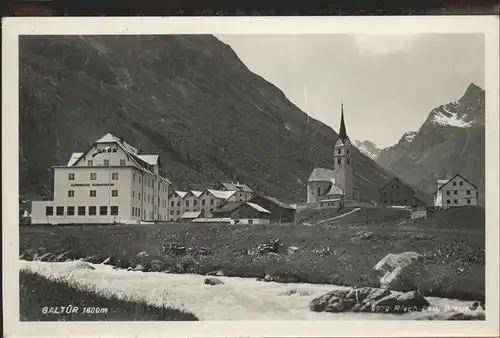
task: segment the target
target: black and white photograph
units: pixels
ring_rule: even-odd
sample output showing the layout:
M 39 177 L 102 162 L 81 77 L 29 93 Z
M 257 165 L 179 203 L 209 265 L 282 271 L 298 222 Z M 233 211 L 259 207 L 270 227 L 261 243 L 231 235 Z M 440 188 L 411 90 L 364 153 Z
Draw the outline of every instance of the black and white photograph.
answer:
M 306 21 L 299 19 L 265 24 L 209 19 L 204 27 L 196 19 L 116 21 L 105 24 L 107 19 L 63 19 L 59 27 L 54 18 L 11 25 L 5 44 L 12 41 L 12 50 L 4 60 L 3 82 L 11 85 L 3 106 L 3 200 L 9 196 L 9 216 L 3 220 L 4 274 L 10 274 L 15 310 L 9 314 L 20 326 L 39 323 L 28 332 L 36 336 L 45 325 L 57 330 L 57 323 L 142 322 L 150 330 L 159 322 L 178 322 L 195 327 L 193 322 L 248 322 L 239 336 L 251 335 L 251 329 L 281 321 L 288 331 L 274 330 L 276 336 L 291 331 L 294 324 L 303 325 L 297 335 L 320 335 L 308 321 L 322 322 L 324 329 L 343 324 L 341 332 L 322 331 L 325 336 L 359 331 L 363 322 L 390 335 L 405 335 L 405 325 L 423 325 L 421 329 L 474 321 L 451 332 L 455 334 L 498 334 L 498 18 L 455 18 L 435 18 L 419 23 L 412 19 L 363 21 Z M 5 163 L 15 163 L 6 175 Z M 80 332 L 95 333 L 91 325 Z M 129 335 L 139 328 L 130 323 Z M 399 331 L 388 331 L 394 322 Z M 197 335 L 210 336 L 206 329 Z

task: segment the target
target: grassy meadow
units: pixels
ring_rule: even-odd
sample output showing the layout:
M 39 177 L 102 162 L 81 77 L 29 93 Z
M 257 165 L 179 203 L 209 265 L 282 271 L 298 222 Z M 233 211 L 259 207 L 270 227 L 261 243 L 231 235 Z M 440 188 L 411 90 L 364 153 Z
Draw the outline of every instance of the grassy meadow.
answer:
M 372 274 L 373 266 L 387 254 L 414 251 L 424 255 L 431 277 L 422 293 L 428 296 L 444 297 L 468 300 L 483 300 L 485 287 L 485 259 L 484 208 L 460 208 L 432 213 L 427 219 L 410 224 L 408 211 L 393 209 L 362 209 L 347 216 L 317 225 L 252 225 L 186 224 L 122 225 L 105 226 L 97 225 L 62 226 L 20 226 L 20 254 L 22 259 L 30 260 L 44 253 L 42 260 L 64 253 L 64 259 L 84 259 L 98 264 L 109 258 L 107 263 L 123 268 L 133 268 L 140 264 L 147 270 L 203 274 L 221 269 L 226 276 L 252 277 L 261 278 L 268 274 L 278 281 L 289 282 L 323 283 L 350 286 L 377 286 L 377 280 Z M 335 216 L 337 212 L 332 210 L 330 214 L 326 211 L 298 214 L 299 223 L 312 223 Z M 278 238 L 283 244 L 277 254 L 258 254 L 257 246 Z M 187 247 L 187 251 L 176 254 L 165 252 L 164 247 L 173 244 Z
M 152 305 L 142 301 L 120 299 L 116 296 L 100 294 L 93 290 L 82 290 L 81 286 L 77 286 L 63 279 L 48 279 L 31 271 L 21 270 L 20 275 L 20 321 L 136 321 L 194 321 L 198 320 L 196 316 L 190 313 L 180 310 Z M 60 308 L 56 311 L 61 311 L 60 306 L 72 305 L 73 309 L 78 306 L 78 311 L 70 311 L 62 310 L 62 314 L 52 314 L 49 309 Z M 84 313 L 84 307 L 93 309 L 94 313 Z

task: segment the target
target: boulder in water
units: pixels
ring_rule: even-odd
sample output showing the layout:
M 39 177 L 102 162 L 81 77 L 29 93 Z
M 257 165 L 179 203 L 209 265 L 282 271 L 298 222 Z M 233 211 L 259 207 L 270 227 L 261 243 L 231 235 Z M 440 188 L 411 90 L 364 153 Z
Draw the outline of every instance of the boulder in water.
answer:
M 204 279 L 204 284 L 209 285 L 220 285 L 224 284 L 221 280 L 213 277 L 209 277 Z
M 389 254 L 379 261 L 373 270 L 375 275 L 379 276 L 380 287 L 386 289 L 405 292 L 411 291 L 419 289 L 428 278 L 428 274 L 423 263 L 423 257 L 419 254 L 415 252 L 405 252 L 400 254 Z

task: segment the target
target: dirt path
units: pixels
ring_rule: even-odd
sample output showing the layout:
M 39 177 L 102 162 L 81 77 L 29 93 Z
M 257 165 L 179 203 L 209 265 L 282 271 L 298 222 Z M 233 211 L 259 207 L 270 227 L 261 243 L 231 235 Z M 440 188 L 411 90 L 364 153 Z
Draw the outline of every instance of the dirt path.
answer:
M 362 208 L 356 208 L 344 214 L 328 219 L 317 222 L 317 224 L 321 224 L 334 220 L 338 219 L 351 214 L 360 210 Z

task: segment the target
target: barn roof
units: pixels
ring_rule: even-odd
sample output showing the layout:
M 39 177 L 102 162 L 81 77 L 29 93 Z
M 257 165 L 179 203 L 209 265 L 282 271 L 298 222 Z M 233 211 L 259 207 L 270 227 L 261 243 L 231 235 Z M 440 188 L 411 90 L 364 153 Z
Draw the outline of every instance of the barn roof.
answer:
M 245 203 L 253 209 L 259 212 L 266 213 L 271 213 L 271 212 L 259 205 L 254 203 L 248 202 Z
M 240 205 L 244 203 L 245 202 L 228 202 L 226 203 L 214 211 L 214 213 L 232 212 L 233 211 L 239 207 Z
M 215 197 L 219 199 L 224 199 L 224 200 L 229 198 L 237 192 L 235 191 L 226 191 L 220 190 L 206 189 L 206 191 L 207 191 Z
M 287 209 L 295 210 L 296 208 L 293 207 L 280 201 L 273 197 L 267 196 L 261 196 L 259 195 L 250 200 L 250 202 L 255 199 L 261 198 L 266 200 L 282 208 Z

